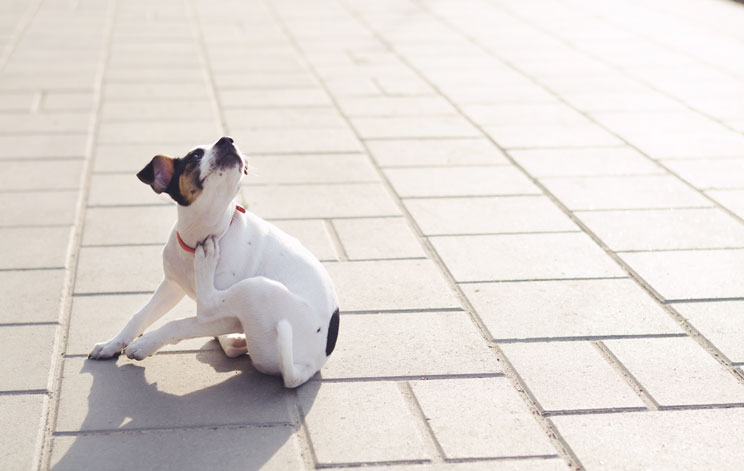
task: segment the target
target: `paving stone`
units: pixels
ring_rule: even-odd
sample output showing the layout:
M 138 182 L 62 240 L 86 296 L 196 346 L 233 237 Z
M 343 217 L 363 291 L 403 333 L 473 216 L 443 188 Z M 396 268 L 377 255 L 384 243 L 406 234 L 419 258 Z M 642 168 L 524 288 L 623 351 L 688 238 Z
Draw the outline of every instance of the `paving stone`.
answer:
M 261 374 L 253 368 L 247 355 L 230 360 L 221 352 L 202 352 L 198 354 L 180 354 L 156 355 L 139 363 L 121 356 L 116 360 L 91 360 L 84 358 L 66 358 L 64 366 L 56 431 L 77 431 L 116 430 L 238 424 L 273 424 L 290 422 L 288 403 L 289 392 L 283 386 L 280 378 Z
M 195 146 L 203 143 L 214 142 L 223 134 L 215 121 L 140 121 L 136 122 L 104 122 L 99 125 L 98 134 L 98 143 L 139 143 L 156 142 L 175 143 Z
M 78 296 L 73 298 L 71 319 L 66 348 L 66 355 L 88 355 L 95 344 L 112 338 L 122 329 L 135 313 L 149 301 L 151 294 L 119 294 L 117 295 Z M 220 345 L 210 337 L 183 340 L 177 344 L 164 346 L 161 350 L 166 352 L 181 351 L 202 351 L 213 350 L 222 351 Z M 194 301 L 186 297 L 170 311 L 146 330 L 148 332 L 158 328 L 169 321 L 197 315 Z
M 473 104 L 494 103 L 546 103 L 555 102 L 555 97 L 541 87 L 528 83 L 523 84 L 496 86 L 490 85 L 476 86 L 465 84 L 453 86 L 447 86 L 443 87 L 443 92 L 459 105 Z
M 254 187 L 246 187 L 242 189 L 243 198 L 249 210 L 265 218 L 329 218 L 354 217 L 395 216 L 400 214 L 400 210 L 393 202 L 382 184 L 369 183 L 365 184 L 304 185 Z
M 681 132 L 677 131 L 657 134 L 645 133 L 628 139 L 631 143 L 650 156 L 656 159 L 677 159 L 711 157 L 740 157 L 744 152 L 744 136 L 737 132 L 723 128 L 713 131 L 699 131 Z
M 389 261 L 367 261 L 323 264 L 333 279 L 338 294 L 341 311 L 414 310 L 436 308 L 460 308 L 459 303 L 434 264 L 428 260 L 393 260 Z
M 54 270 L 40 270 L 0 271 L 0 323 L 56 322 L 59 318 L 60 298 L 64 284 L 65 274 L 63 268 Z
M 419 312 L 413 313 L 379 314 L 356 314 L 343 316 L 341 331 L 336 349 L 321 373 L 324 379 L 408 376 L 424 377 L 435 375 L 498 373 L 501 368 L 470 318 L 465 312 Z M 406 349 L 400 349 L 399 345 L 406 345 Z
M 702 251 L 681 251 L 625 253 L 619 255 L 666 300 L 687 299 L 741 297 L 744 288 L 744 281 L 736 275 L 744 262 L 744 250 L 706 250 Z
M 427 459 L 427 454 L 415 424 L 415 420 L 396 384 L 391 382 L 329 383 L 322 384 L 315 382 L 298 389 L 299 403 L 305 418 L 317 464 L 332 464 Z
M 379 181 L 378 175 L 366 156 L 362 154 L 350 154 L 346 155 L 266 156 L 250 156 L 248 162 L 250 175 L 243 183 L 256 184 L 286 184 L 309 183 L 335 183 L 374 182 Z
M 104 434 L 54 437 L 51 464 L 56 471 L 77 470 L 90 467 L 116 469 L 127 467 L 137 467 L 143 469 L 164 469 L 174 467 L 182 471 L 208 469 L 218 462 L 220 467 L 272 470 L 305 469 L 302 461 L 298 442 L 290 427 L 278 426 L 274 427 L 248 427 L 237 429 L 203 428 L 120 434 Z
M 48 114 L 44 113 L 24 114 L 17 113 L 9 114 L 0 114 L 0 129 L 3 134 L 8 135 L 19 134 L 52 132 L 83 133 L 87 132 L 90 126 L 90 117 L 89 113 L 77 113 L 65 112 L 63 113 L 52 113 Z
M 55 111 L 59 110 L 70 111 L 76 110 L 85 111 L 92 111 L 95 105 L 94 93 L 88 92 L 58 92 L 51 91 L 44 93 L 41 105 L 41 109 L 49 111 Z
M 150 99 L 156 100 L 169 99 L 187 99 L 191 100 L 198 99 L 204 100 L 209 99 L 206 84 L 202 83 L 108 83 L 103 86 L 102 97 L 104 101 L 124 101 Z
M 140 122 L 146 120 L 153 120 L 175 122 L 180 123 L 188 121 L 200 121 L 204 123 L 210 123 L 216 119 L 215 112 L 212 103 L 208 100 L 193 100 L 185 101 L 181 100 L 163 101 L 131 101 L 104 101 L 101 106 L 100 117 L 102 122 L 125 120 Z M 204 128 L 214 127 L 208 124 Z
M 691 470 L 711 467 L 722 470 L 737 470 L 742 456 L 742 429 L 733 425 L 744 419 L 744 409 L 714 409 L 591 415 L 555 417 L 551 419 L 586 468 L 622 470 L 643 469 L 678 469 Z
M 684 110 L 684 105 L 679 102 L 668 97 L 661 93 L 653 91 L 626 91 L 622 92 L 614 91 L 610 92 L 604 91 L 563 92 L 560 96 L 571 105 L 583 111 L 636 111 L 659 110 Z
M 230 129 L 269 129 L 273 128 L 282 129 L 342 128 L 346 128 L 347 124 L 335 109 L 330 107 L 309 107 L 301 108 L 229 108 L 224 110 L 225 118 Z
M 579 231 L 578 227 L 552 203 L 546 198 L 538 195 L 523 197 L 491 197 L 412 199 L 405 201 L 405 205 L 411 213 L 424 234 L 429 235 L 539 232 L 568 231 Z
M 555 196 L 571 210 L 622 209 L 647 209 L 654 208 L 665 209 L 679 207 L 710 207 L 712 203 L 673 176 L 663 176 L 598 177 L 556 178 L 545 178 L 541 181 Z
M 578 233 L 558 234 L 533 234 L 441 237 L 430 239 L 457 282 L 552 279 L 563 278 L 583 278 L 624 276 L 625 274 L 588 236 Z
M 709 209 L 688 209 L 668 210 L 589 212 L 579 213 L 580 219 L 611 248 L 618 251 L 631 250 L 654 250 L 744 247 L 744 225 L 732 217 L 717 208 Z
M 607 346 L 654 399 L 662 406 L 698 404 L 744 403 L 744 386 L 709 354 L 690 338 L 652 338 L 650 339 L 634 339 L 612 340 L 604 342 Z
M 347 153 L 358 152 L 362 149 L 357 139 L 350 130 L 342 128 L 335 129 L 274 129 L 246 130 L 240 129 L 232 131 L 233 137 L 240 145 L 241 150 L 248 154 L 271 154 L 314 153 L 318 154 L 329 153 Z
M 39 226 L 62 225 L 73 225 L 75 214 L 75 209 L 78 197 L 78 191 L 35 192 L 25 192 L 0 193 L 0 227 L 15 226 Z
M 398 96 L 394 97 L 388 96 L 378 97 L 356 97 L 342 98 L 338 100 L 339 107 L 344 114 L 351 117 L 364 116 L 383 116 L 387 117 L 420 116 L 456 115 L 457 111 L 443 98 L 436 96 Z
M 400 465 L 396 464 L 394 470 L 411 471 L 417 470 L 424 471 L 565 471 L 566 465 L 565 461 L 556 457 L 552 458 L 546 458 L 540 457 L 490 460 L 436 463 L 426 463 L 422 464 Z M 364 466 L 369 469 L 372 470 L 392 469 L 388 466 L 381 465 L 379 466 Z M 333 468 L 344 471 L 352 471 L 359 468 L 351 467 L 343 468 Z
M 48 158 L 81 158 L 85 156 L 88 138 L 87 134 L 57 134 L 35 135 L 14 135 L 0 136 L 0 159 L 10 158 L 14 159 L 35 158 L 39 157 Z
M 523 401 L 505 378 L 475 378 L 435 381 L 413 381 L 411 386 L 429 424 L 446 457 L 450 459 L 474 457 L 496 457 L 547 454 L 555 453 L 545 433 L 541 429 Z
M 548 149 L 526 150 L 513 150 L 508 153 L 534 177 L 588 176 L 633 175 L 664 174 L 666 172 L 649 159 L 631 148 L 625 147 L 597 147 L 599 148 L 573 149 Z
M 388 168 L 385 172 L 400 197 L 465 196 L 527 194 L 539 194 L 539 189 L 514 167 L 508 166 L 476 167 L 466 167 L 401 168 Z
M 690 159 L 688 160 L 669 160 L 662 162 L 668 167 L 682 178 L 686 180 L 696 187 L 702 189 L 739 188 L 744 188 L 744 159 Z
M 276 226 L 288 234 L 296 238 L 321 261 L 338 261 L 338 255 L 329 234 L 326 223 L 322 220 L 282 220 L 271 222 Z
M 22 325 L 18 326 L 0 326 L 0 354 L 3 359 L 0 365 L 0 391 L 37 390 L 45 390 L 47 386 L 52 351 L 57 329 L 57 325 Z
M 535 148 L 558 147 L 577 147 L 619 145 L 623 143 L 620 140 L 595 124 L 585 123 L 586 124 L 538 125 L 512 125 L 484 126 L 485 131 L 501 146 L 505 148 Z
M 355 219 L 340 219 L 332 222 L 349 259 L 354 260 L 394 258 L 425 258 L 426 254 L 423 250 L 420 243 L 404 219 L 398 218 L 387 218 Z
M 91 208 L 87 210 L 82 242 L 83 246 L 104 245 L 165 244 L 177 218 L 177 211 L 171 206 L 155 206 L 151 207 Z
M 705 192 L 711 197 L 720 203 L 726 208 L 733 212 L 742 219 L 744 219 L 744 190 L 716 190 Z
M 163 278 L 162 259 L 162 245 L 152 246 L 96 247 L 85 247 L 80 249 L 75 287 L 75 293 L 85 293 L 153 292 Z
M 544 343 L 502 344 L 501 348 L 544 410 L 548 411 L 630 408 L 645 408 L 643 402 L 614 369 L 589 342 L 551 342 Z
M 22 470 L 31 469 L 34 465 L 34 455 L 38 432 L 38 428 L 41 421 L 42 408 L 44 404 L 44 396 L 40 394 L 32 395 L 4 395 L 0 397 L 0 418 L 4 424 L 14 424 L 0 429 L 0 443 L 4 452 L 0 452 L 0 460 L 6 470 Z
M 66 160 L 52 161 L 48 160 L 26 161 L 10 161 L 3 164 L 4 171 L 0 175 L 0 188 L 7 190 L 40 190 L 44 191 L 77 189 L 79 188 L 83 161 L 77 160 Z
M 161 154 L 177 157 L 184 157 L 191 148 L 199 144 L 194 142 L 186 146 L 175 143 L 158 143 L 132 144 L 98 144 L 93 152 L 94 158 L 94 171 L 100 173 L 127 173 L 132 177 L 148 164 L 154 155 Z
M 0 93 L 0 110 L 5 111 L 22 111 L 26 112 L 30 111 L 33 105 L 38 98 L 39 94 L 34 92 L 27 92 L 23 93 L 19 92 Z
M 542 281 L 511 283 L 482 283 L 460 285 L 462 289 L 495 339 L 515 339 L 648 334 L 653 333 L 682 333 L 681 329 L 662 308 L 633 281 L 628 279 L 582 280 Z
M 153 205 L 175 205 L 171 197 L 165 193 L 157 194 L 147 185 L 143 184 L 134 174 L 95 174 L 91 179 L 91 185 L 88 200 L 88 206 Z
M 225 90 L 218 92 L 221 102 L 225 108 L 246 107 L 296 106 L 311 106 L 315 105 L 324 106 L 330 106 L 332 103 L 326 93 L 319 87 L 307 88 L 257 89 Z
M 30 227 L 0 228 L 0 245 L 11 250 L 5 250 L 0 265 L 0 269 L 57 268 L 65 266 L 69 239 L 71 232 L 71 227 L 67 226 L 56 227 Z
M 375 138 L 416 138 L 439 137 L 480 137 L 480 132 L 460 116 L 427 116 L 425 117 L 401 117 L 371 118 L 365 117 L 351 118 L 352 124 L 356 129 L 361 137 L 366 139 Z
M 528 103 L 526 104 L 476 104 L 464 106 L 462 111 L 480 125 L 510 125 L 521 124 L 530 125 L 548 123 L 552 124 L 565 123 L 587 123 L 588 119 L 566 105 L 558 103 Z
M 467 139 L 446 139 L 390 140 L 368 141 L 367 145 L 371 153 L 380 166 L 385 167 L 439 165 L 477 165 L 506 164 L 507 161 L 501 152 L 491 143 L 485 139 L 469 138 Z
M 744 301 L 731 301 L 729 302 L 692 303 L 681 303 L 674 306 L 675 310 L 685 318 L 733 362 L 738 363 L 744 363 L 744 346 L 741 341 L 744 330 Z

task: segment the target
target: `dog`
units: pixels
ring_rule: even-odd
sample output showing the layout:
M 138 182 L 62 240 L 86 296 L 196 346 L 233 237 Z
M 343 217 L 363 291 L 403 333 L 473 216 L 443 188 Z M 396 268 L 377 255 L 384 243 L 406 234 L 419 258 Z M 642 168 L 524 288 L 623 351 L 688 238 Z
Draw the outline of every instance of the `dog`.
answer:
M 164 278 L 146 305 L 132 317 L 122 330 L 110 340 L 96 344 L 88 357 L 96 360 L 110 358 L 124 352 L 129 358 L 141 360 L 153 354 L 163 346 L 188 338 L 216 336 L 227 356 L 232 357 L 248 353 L 255 368 L 262 373 L 282 376 L 285 387 L 294 388 L 306 382 L 323 366 L 335 348 L 339 327 L 339 305 L 333 282 L 323 266 L 299 241 L 234 203 L 243 177 L 247 172 L 247 165 L 232 138 L 222 137 L 214 145 L 196 147 L 180 159 L 157 154 L 136 176 L 157 193 L 167 193 L 177 204 L 178 219 L 163 250 Z M 197 302 L 196 316 L 175 320 L 142 336 L 146 328 L 176 305 L 186 294 Z

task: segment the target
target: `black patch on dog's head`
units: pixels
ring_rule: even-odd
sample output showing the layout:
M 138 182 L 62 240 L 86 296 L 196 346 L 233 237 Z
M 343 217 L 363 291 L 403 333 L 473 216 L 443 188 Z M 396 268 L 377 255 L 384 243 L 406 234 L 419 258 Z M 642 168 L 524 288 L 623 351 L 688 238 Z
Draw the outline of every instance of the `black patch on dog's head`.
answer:
M 150 163 L 136 175 L 143 182 L 150 185 L 156 193 L 164 192 L 170 195 L 174 201 L 183 206 L 189 206 L 200 195 L 203 188 L 200 170 L 200 162 L 204 153 L 203 149 L 198 148 L 188 153 L 185 157 L 175 159 L 162 155 L 155 156 Z
M 330 320 L 328 328 L 327 340 L 326 349 L 326 355 L 329 356 L 333 351 L 335 347 L 338 335 L 340 319 L 338 307 L 334 312 Z

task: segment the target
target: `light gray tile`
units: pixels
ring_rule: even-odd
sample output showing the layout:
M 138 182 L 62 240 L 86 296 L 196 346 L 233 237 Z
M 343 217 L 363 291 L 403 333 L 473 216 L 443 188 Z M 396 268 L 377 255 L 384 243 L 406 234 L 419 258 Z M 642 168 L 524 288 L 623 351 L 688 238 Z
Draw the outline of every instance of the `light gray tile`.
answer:
M 241 151 L 250 154 L 324 153 L 344 153 L 359 152 L 361 148 L 356 136 L 349 130 L 344 128 L 326 129 L 306 129 L 256 129 L 250 130 L 238 129 L 232 131 L 233 136 L 240 145 Z
M 75 293 L 128 292 L 154 292 L 163 278 L 162 259 L 162 246 L 152 246 L 98 247 L 85 247 L 80 249 L 75 286 Z
M 0 271 L 0 323 L 55 322 L 59 319 L 60 305 L 65 275 L 63 268 L 51 270 Z
M 402 218 L 386 218 L 358 219 L 336 219 L 333 224 L 346 253 L 350 260 L 361 259 L 408 258 L 426 257 L 426 255 L 412 230 Z
M 709 340 L 733 362 L 744 362 L 744 343 L 740 342 L 744 334 L 744 301 L 732 301 L 728 302 L 690 303 L 682 303 L 674 305 L 674 309 L 690 322 L 698 331 Z
M 633 149 L 625 147 L 599 147 L 597 148 L 575 149 L 548 149 L 526 150 L 513 150 L 508 153 L 534 177 L 582 176 L 637 175 L 662 174 L 666 172 L 657 165 Z
M 0 391 L 23 390 L 42 390 L 47 388 L 53 346 L 58 327 L 54 325 L 23 325 L 21 326 L 4 326 L 0 327 L 0 377 Z
M 375 138 L 407 138 L 448 137 L 480 137 L 480 132 L 463 118 L 458 116 L 423 116 L 419 117 L 393 117 L 379 118 L 361 117 L 351 118 L 352 124 L 356 129 L 361 137 L 366 139 Z
M 428 260 L 392 260 L 390 261 L 368 261 L 324 264 L 335 284 L 339 297 L 340 311 L 411 310 L 437 308 L 459 308 L 459 303 L 434 264 Z
M 427 454 L 416 426 L 415 419 L 409 410 L 397 385 L 392 382 L 329 383 L 311 382 L 298 390 L 300 406 L 303 412 L 317 462 L 323 464 L 427 459 Z
M 35 226 L 58 225 L 73 225 L 78 196 L 76 190 L 66 191 L 36 192 L 31 191 L 23 192 L 0 193 L 0 226 Z
M 171 206 L 154 206 L 150 207 L 96 208 L 89 208 L 86 213 L 86 220 L 83 233 L 82 244 L 86 246 L 95 245 L 162 244 L 167 242 L 171 229 L 174 225 L 177 218 L 176 210 Z
M 413 313 L 379 314 L 353 314 L 342 316 L 338 343 L 329 361 L 320 373 L 324 379 L 406 376 L 426 377 L 436 375 L 498 373 L 501 368 L 474 324 L 465 312 L 418 312 Z M 398 347 L 406 345 L 404 349 Z
M 73 436 L 59 436 L 54 438 L 51 462 L 55 471 L 73 471 L 89 467 L 119 469 L 123 465 L 141 468 L 176 468 L 183 471 L 208 469 L 218 463 L 220 467 L 272 470 L 305 470 L 298 442 L 290 427 L 284 426 L 269 427 L 244 427 L 237 429 L 222 429 L 217 427 L 120 434 L 104 434 Z
M 12 470 L 25 470 L 33 468 L 35 447 L 41 421 L 42 407 L 44 403 L 44 396 L 40 394 L 32 395 L 6 395 L 0 396 L 0 418 L 4 424 L 14 424 L 0 429 L 0 442 L 1 446 L 0 459 L 5 469 Z
M 505 378 L 474 378 L 436 381 L 414 381 L 411 385 L 428 423 L 447 458 L 490 457 L 515 456 L 555 453 L 548 438 L 517 393 Z
M 527 197 L 492 197 L 413 199 L 404 202 L 425 235 L 539 232 L 566 231 L 579 231 L 578 227 L 547 198 L 540 196 L 531 196 Z
M 377 162 L 384 167 L 439 165 L 477 165 L 506 164 L 507 162 L 500 150 L 486 139 L 469 138 L 467 139 L 444 139 L 390 140 L 368 141 L 367 146 Z
M 64 267 L 66 263 L 67 251 L 72 228 L 67 226 L 59 227 L 40 227 L 0 228 L 0 245 L 11 250 L 6 250 L 0 262 L 0 268 L 7 269 L 32 268 L 53 268 Z
M 588 236 L 578 233 L 568 234 L 534 234 L 438 237 L 432 239 L 432 243 L 454 277 L 459 282 L 522 280 L 624 276 L 625 274 Z
M 241 424 L 264 424 L 289 423 L 290 419 L 287 401 L 289 393 L 283 386 L 280 378 L 261 374 L 253 368 L 247 355 L 229 360 L 221 351 L 178 354 L 156 355 L 138 363 L 121 356 L 116 360 L 92 360 L 81 358 L 69 358 L 65 360 L 60 396 L 57 431 L 125 430 L 129 429 Z
M 701 251 L 681 251 L 624 253 L 619 255 L 666 300 L 684 299 L 740 297 L 744 291 L 744 279 L 737 275 L 744 264 L 744 250 L 705 250 Z
M 401 168 L 387 168 L 385 172 L 400 197 L 465 196 L 529 194 L 539 194 L 539 189 L 514 167 L 507 166 L 477 167 L 467 167 Z
M 369 162 L 368 157 L 362 154 L 342 155 L 271 156 L 250 156 L 248 160 L 249 171 L 250 175 L 242 181 L 246 184 L 286 184 L 309 183 L 335 183 L 374 182 L 379 181 L 378 174 Z

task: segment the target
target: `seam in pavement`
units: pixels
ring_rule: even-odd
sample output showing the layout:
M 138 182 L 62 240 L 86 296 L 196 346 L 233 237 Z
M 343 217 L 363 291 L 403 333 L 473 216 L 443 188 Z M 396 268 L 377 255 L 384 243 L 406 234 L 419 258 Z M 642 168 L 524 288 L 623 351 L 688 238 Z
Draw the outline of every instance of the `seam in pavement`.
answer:
M 511 365 L 499 347 L 490 341 L 491 336 L 467 298 L 464 294 L 430 242 L 425 236 L 403 203 L 402 199 L 397 193 L 389 180 L 372 155 L 365 140 L 360 135 L 349 117 L 344 113 L 335 96 L 331 92 L 312 64 L 308 63 L 308 67 L 358 140 L 372 164 L 378 173 L 389 193 L 402 212 L 417 235 L 426 253 L 438 266 L 456 296 L 466 308 L 496 360 L 501 365 L 512 384 L 527 404 L 535 419 L 544 431 L 555 448 L 568 463 L 578 468 L 583 468 L 578 458 L 567 443 L 561 436 L 557 429 L 550 419 L 542 416 L 542 408 Z M 346 11 L 361 25 L 371 33 L 380 44 L 387 48 L 405 65 L 419 75 L 421 74 L 407 62 L 401 59 L 399 55 L 348 6 L 339 2 Z M 293 35 L 284 21 L 272 6 L 266 5 L 283 32 L 293 46 L 306 62 L 304 51 Z M 451 104 L 453 103 L 427 80 L 424 81 Z M 461 113 L 458 107 L 454 108 Z
M 644 403 L 648 410 L 659 410 L 659 403 L 617 357 L 603 342 L 599 341 L 591 342 L 606 361 L 619 372 L 625 381 Z
M 59 403 L 59 395 L 64 364 L 64 357 L 69 329 L 73 296 L 88 199 L 90 191 L 94 157 L 94 150 L 98 135 L 98 119 L 102 105 L 102 90 L 110 53 L 114 27 L 114 20 L 118 6 L 118 0 L 112 0 L 108 6 L 99 57 L 99 63 L 94 78 L 93 106 L 89 124 L 89 133 L 86 145 L 87 157 L 83 162 L 81 171 L 79 196 L 76 204 L 74 222 L 67 250 L 66 265 L 67 269 L 62 292 L 59 316 L 59 326 L 54 342 L 48 380 L 49 395 L 43 405 L 42 422 L 37 440 L 32 469 L 43 471 L 50 468 L 52 451 L 52 433 L 56 425 Z
M 740 370 L 732 366 L 730 360 L 708 339 L 670 305 L 664 302 L 664 297 L 643 278 L 627 263 L 613 251 L 554 194 L 537 178 L 533 176 L 522 166 L 479 125 L 475 122 L 454 102 L 424 75 L 386 42 L 385 43 L 394 55 L 418 74 L 420 78 L 432 87 L 460 113 L 464 119 L 483 133 L 497 148 L 503 152 L 506 158 L 534 184 L 562 211 L 574 222 L 609 256 L 641 286 L 690 336 L 698 345 L 715 358 L 717 362 L 741 384 L 744 384 L 744 376 Z M 465 39 L 488 55 L 517 73 L 523 76 L 553 96 L 559 101 L 618 139 L 679 180 L 691 189 L 743 224 L 744 219 L 683 179 L 657 161 L 613 131 L 595 120 L 592 116 L 569 103 L 549 87 L 504 59 L 494 54 L 490 49 L 468 34 L 433 12 L 418 1 L 414 1 L 418 6 L 442 24 Z

